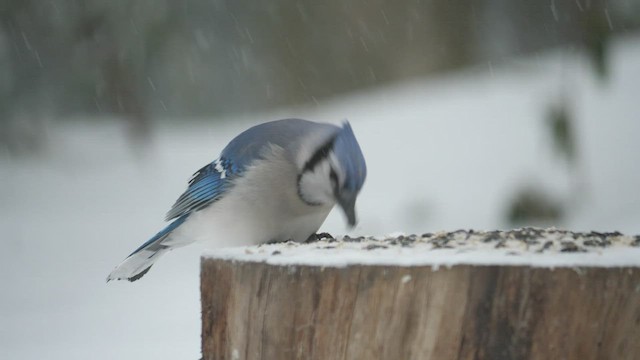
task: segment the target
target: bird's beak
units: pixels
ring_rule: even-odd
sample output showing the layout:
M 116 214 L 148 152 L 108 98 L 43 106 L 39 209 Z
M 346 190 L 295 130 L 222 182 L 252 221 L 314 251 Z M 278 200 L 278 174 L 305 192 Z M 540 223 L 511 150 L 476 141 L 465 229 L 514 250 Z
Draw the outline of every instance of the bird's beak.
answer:
M 352 228 L 356 225 L 357 220 L 356 219 L 355 209 L 355 205 L 357 194 L 353 192 L 348 192 L 344 191 L 346 192 L 341 192 L 338 196 L 338 203 L 343 210 L 347 218 L 349 226 Z

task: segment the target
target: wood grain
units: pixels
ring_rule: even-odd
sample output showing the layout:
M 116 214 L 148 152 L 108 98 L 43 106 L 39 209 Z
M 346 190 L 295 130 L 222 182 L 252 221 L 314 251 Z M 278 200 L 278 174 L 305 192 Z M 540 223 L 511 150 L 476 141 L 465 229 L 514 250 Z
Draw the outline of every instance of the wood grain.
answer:
M 640 359 L 640 268 L 564 268 L 550 269 L 519 266 L 457 266 L 435 270 L 430 267 L 367 266 L 359 265 L 340 268 L 325 268 L 309 266 L 276 266 L 253 262 L 239 262 L 203 258 L 201 266 L 202 316 L 202 359 L 538 359 Z

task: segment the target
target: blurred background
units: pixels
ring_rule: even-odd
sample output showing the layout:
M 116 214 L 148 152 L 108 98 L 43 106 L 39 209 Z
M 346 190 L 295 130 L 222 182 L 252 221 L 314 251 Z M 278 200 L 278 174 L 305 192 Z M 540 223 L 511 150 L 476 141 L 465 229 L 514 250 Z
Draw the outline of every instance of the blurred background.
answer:
M 407 1 L 355 0 L 253 2 L 233 0 L 66 1 L 0 0 L 0 228 L 2 232 L 0 318 L 0 348 L 11 359 L 199 359 L 199 248 L 186 248 L 163 258 L 143 280 L 133 284 L 104 284 L 105 277 L 119 261 L 162 227 L 164 214 L 183 190 L 190 175 L 217 155 L 230 139 L 251 125 L 280 118 L 297 117 L 335 123 L 350 120 L 368 161 L 369 176 L 358 202 L 360 223 L 353 234 L 421 233 L 462 228 L 491 229 L 534 225 L 640 234 L 640 193 L 638 85 L 640 81 L 640 0 L 493 0 Z M 341 212 L 333 212 L 321 230 L 339 234 L 347 232 Z M 236 239 L 221 239 L 221 244 L 235 244 Z

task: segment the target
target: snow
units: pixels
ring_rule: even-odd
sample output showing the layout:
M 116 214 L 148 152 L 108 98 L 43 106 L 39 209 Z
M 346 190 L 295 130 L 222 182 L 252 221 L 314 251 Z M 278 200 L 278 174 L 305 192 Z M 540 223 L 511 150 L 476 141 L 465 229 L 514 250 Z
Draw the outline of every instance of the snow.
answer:
M 430 266 L 436 270 L 442 266 L 450 267 L 457 265 L 492 265 L 525 266 L 548 268 L 601 267 L 640 267 L 640 249 L 627 249 L 620 247 L 602 250 L 598 252 L 573 254 L 557 253 L 552 256 L 533 253 L 512 253 L 505 249 L 480 249 L 469 251 L 462 251 L 455 249 L 440 249 L 436 251 L 427 251 L 421 248 L 417 251 L 406 249 L 376 249 L 368 252 L 352 245 L 343 246 L 338 249 L 323 250 L 319 247 L 311 247 L 307 245 L 288 248 L 284 252 L 281 247 L 269 247 L 255 252 L 249 252 L 244 248 L 229 248 L 206 253 L 205 258 L 247 262 L 263 262 L 270 265 L 287 266 L 345 267 L 351 265 L 382 265 L 408 267 L 417 266 Z M 274 256 L 270 254 L 276 250 L 283 253 Z
M 571 213 L 557 226 L 577 230 L 620 231 L 627 234 L 640 234 L 640 170 L 638 166 L 640 119 L 637 104 L 637 85 L 640 81 L 640 34 L 617 39 L 612 47 L 610 81 L 603 83 L 596 78 L 586 58 L 577 52 L 560 50 L 483 66 L 435 78 L 422 79 L 323 101 L 314 106 L 233 117 L 226 122 L 197 122 L 177 121 L 158 127 L 147 150 L 131 148 L 120 122 L 74 121 L 51 125 L 48 131 L 51 142 L 44 158 L 15 158 L 0 151 L 0 221 L 3 249 L 0 253 L 0 347 L 4 359 L 199 359 L 200 349 L 199 257 L 203 249 L 191 246 L 164 256 L 141 281 L 104 284 L 106 276 L 118 262 L 162 227 L 164 214 L 182 191 L 191 173 L 216 158 L 221 149 L 236 133 L 257 122 L 286 117 L 300 117 L 337 123 L 348 117 L 369 163 L 368 179 L 358 202 L 359 225 L 352 234 L 385 234 L 400 230 L 409 233 L 463 228 L 486 229 L 505 228 L 504 211 L 515 189 L 523 183 L 538 184 L 571 203 Z M 561 98 L 566 90 L 577 124 L 580 167 L 585 191 L 575 199 L 567 195 L 575 187 L 564 164 L 551 152 L 543 120 L 549 105 Z M 634 253 L 612 249 L 592 254 L 590 261 L 631 261 Z M 345 233 L 343 214 L 334 210 L 321 230 L 336 234 Z M 451 252 L 451 261 L 468 261 L 467 254 L 446 250 L 432 250 L 433 256 Z M 373 249 L 370 256 L 385 256 L 383 249 Z M 504 262 L 518 257 L 503 255 Z
M 255 246 L 214 249 L 205 252 L 202 258 L 247 262 L 257 262 L 280 266 L 302 266 L 343 267 L 351 265 L 383 265 L 407 267 L 412 266 L 430 266 L 436 270 L 442 266 L 450 267 L 456 265 L 494 265 L 525 266 L 551 268 L 562 267 L 640 267 L 640 241 L 631 236 L 613 235 L 608 236 L 571 233 L 557 230 L 525 229 L 506 232 L 476 232 L 460 231 L 419 236 L 415 235 L 408 237 L 404 235 L 379 238 L 371 237 L 360 239 L 347 238 L 327 239 L 307 244 L 301 244 L 292 242 Z

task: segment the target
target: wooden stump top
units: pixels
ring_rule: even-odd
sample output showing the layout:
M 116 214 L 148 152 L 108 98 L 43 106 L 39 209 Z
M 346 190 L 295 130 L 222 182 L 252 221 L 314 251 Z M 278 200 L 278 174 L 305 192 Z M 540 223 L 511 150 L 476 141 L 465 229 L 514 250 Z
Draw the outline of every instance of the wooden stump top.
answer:
M 336 239 L 328 235 L 317 241 L 305 244 L 292 242 L 212 250 L 204 254 L 203 258 L 249 262 L 262 262 L 273 265 L 304 265 L 326 267 L 341 267 L 352 265 L 431 266 L 435 268 L 442 266 L 467 265 L 508 265 L 542 267 L 640 267 L 640 235 L 630 236 L 615 232 L 606 233 L 596 232 L 575 232 L 553 229 L 524 228 L 510 231 L 485 231 L 461 230 L 450 232 L 428 233 L 420 235 L 394 235 L 382 237 L 340 237 Z
M 611 233 L 575 233 L 557 230 L 522 229 L 506 232 L 482 232 L 468 231 L 376 238 L 327 238 L 308 244 L 286 243 L 211 251 L 202 258 L 202 341 L 203 359 L 509 359 L 638 359 L 640 354 L 640 237 Z

